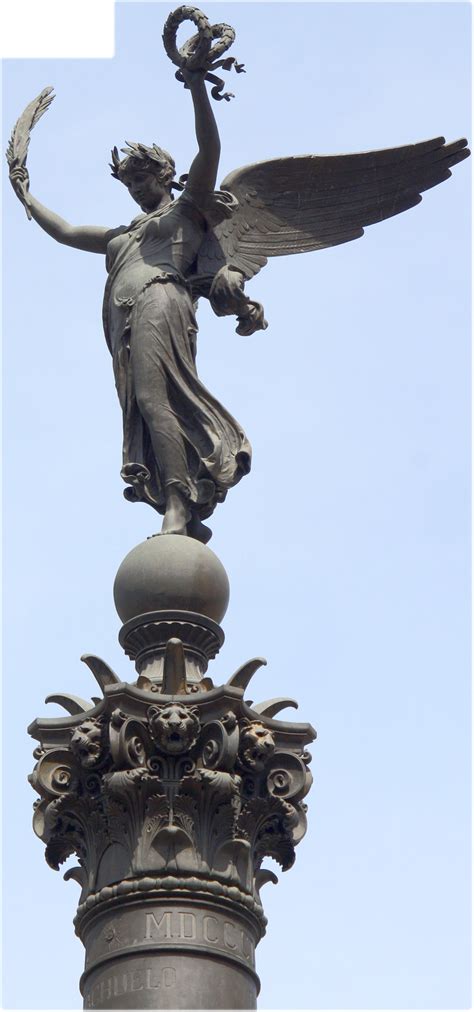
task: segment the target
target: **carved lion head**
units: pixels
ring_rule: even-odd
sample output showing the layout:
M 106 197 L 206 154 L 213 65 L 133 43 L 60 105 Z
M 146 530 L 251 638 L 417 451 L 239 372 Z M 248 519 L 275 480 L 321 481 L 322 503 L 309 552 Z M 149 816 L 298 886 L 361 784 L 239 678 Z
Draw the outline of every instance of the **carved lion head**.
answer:
M 240 744 L 240 753 L 242 762 L 246 765 L 256 770 L 260 770 L 264 768 L 266 762 L 274 752 L 275 746 L 273 735 L 263 723 L 256 721 L 244 723 L 241 731 Z
M 148 711 L 148 717 L 151 733 L 155 741 L 163 751 L 174 754 L 188 751 L 196 742 L 200 729 L 200 723 L 197 713 L 197 708 L 174 702 L 150 707 Z
M 71 750 L 82 765 L 87 768 L 94 766 L 99 760 L 102 748 L 102 725 L 95 720 L 91 719 L 83 722 L 74 732 L 71 738 L 70 745 Z

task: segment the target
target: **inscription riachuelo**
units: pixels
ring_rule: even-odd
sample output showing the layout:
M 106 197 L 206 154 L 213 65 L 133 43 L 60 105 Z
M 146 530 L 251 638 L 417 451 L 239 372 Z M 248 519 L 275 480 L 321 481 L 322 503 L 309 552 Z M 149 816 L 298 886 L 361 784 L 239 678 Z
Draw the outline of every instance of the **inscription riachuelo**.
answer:
M 120 973 L 111 974 L 94 984 L 89 992 L 84 996 L 84 1008 L 98 1008 L 103 1007 L 104 1003 L 128 993 L 139 991 L 146 991 L 170 988 L 176 986 L 176 968 L 168 966 L 158 969 L 157 967 L 144 967 Z

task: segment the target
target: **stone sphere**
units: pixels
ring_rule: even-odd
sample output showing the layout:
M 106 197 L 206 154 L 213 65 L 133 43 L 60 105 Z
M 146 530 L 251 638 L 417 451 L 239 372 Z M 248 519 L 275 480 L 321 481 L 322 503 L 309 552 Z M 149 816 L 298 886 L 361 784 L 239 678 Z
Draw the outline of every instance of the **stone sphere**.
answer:
M 200 542 L 187 536 L 169 534 L 150 538 L 134 547 L 119 566 L 114 585 L 114 597 L 116 609 L 123 624 L 146 612 L 178 610 L 199 613 L 219 623 L 226 612 L 229 598 L 229 584 L 226 572 L 221 562 L 211 550 Z

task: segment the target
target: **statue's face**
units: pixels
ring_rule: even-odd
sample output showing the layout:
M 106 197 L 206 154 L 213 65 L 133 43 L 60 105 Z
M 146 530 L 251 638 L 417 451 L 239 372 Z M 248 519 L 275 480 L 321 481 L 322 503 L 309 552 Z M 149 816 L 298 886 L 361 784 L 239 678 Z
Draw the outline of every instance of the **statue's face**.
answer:
M 168 189 L 160 180 L 156 173 L 145 167 L 142 169 L 137 169 L 126 181 L 126 185 L 132 198 L 136 201 L 144 212 L 149 212 L 156 209 L 165 195 L 169 193 Z

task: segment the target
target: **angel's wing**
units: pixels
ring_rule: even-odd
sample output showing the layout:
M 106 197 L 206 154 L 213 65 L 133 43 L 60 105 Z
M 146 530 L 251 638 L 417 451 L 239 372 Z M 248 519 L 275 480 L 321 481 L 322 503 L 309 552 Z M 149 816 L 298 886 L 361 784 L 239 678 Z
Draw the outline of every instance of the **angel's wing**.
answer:
M 450 177 L 450 167 L 468 156 L 467 141 L 463 139 L 447 144 L 442 137 L 407 146 L 357 154 L 326 156 L 310 155 L 275 159 L 250 165 L 231 172 L 221 184 L 221 189 L 230 191 L 239 200 L 239 208 L 232 217 L 218 224 L 202 244 L 198 260 L 198 273 L 213 276 L 224 264 L 231 265 L 249 279 L 267 263 L 267 258 L 321 249 L 350 241 L 363 235 L 364 227 L 398 214 L 420 202 L 422 192 Z

